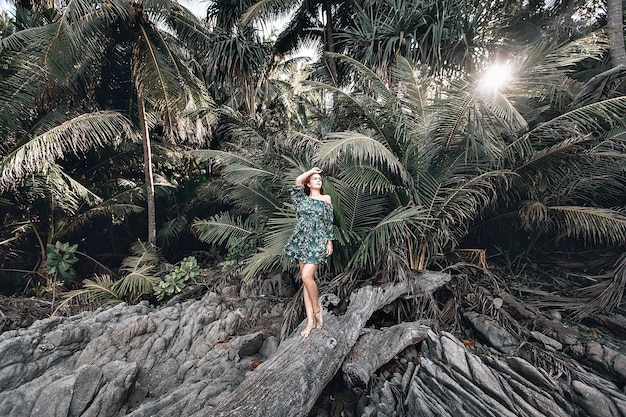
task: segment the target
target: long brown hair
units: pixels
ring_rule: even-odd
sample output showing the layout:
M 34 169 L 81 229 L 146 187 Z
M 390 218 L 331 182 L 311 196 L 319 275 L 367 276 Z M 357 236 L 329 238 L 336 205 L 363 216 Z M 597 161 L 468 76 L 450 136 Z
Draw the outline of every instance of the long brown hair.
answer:
M 314 174 L 310 174 L 303 182 L 305 195 L 310 196 L 310 187 L 307 185 L 313 175 L 316 175 Z M 323 185 L 320 189 L 320 193 L 323 194 L 324 194 L 323 187 Z M 322 178 L 321 174 L 317 174 L 321 176 L 319 177 Z

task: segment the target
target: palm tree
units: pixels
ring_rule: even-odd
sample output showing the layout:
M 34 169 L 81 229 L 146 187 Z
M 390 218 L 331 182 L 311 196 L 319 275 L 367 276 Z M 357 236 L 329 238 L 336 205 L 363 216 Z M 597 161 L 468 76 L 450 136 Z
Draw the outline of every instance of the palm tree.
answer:
M 340 50 L 336 45 L 336 31 L 347 24 L 351 19 L 353 7 L 357 3 L 351 0 L 336 2 L 329 0 L 261 0 L 253 4 L 242 18 L 244 24 L 255 18 L 262 22 L 272 21 L 287 13 L 291 13 L 291 19 L 284 30 L 278 35 L 274 45 L 274 52 L 279 56 L 283 56 L 295 50 L 302 41 L 307 41 L 311 39 L 318 39 L 323 46 L 323 51 L 332 53 Z M 335 83 L 339 82 L 339 76 L 334 60 L 324 55 L 324 64 L 331 80 Z
M 621 65 L 626 66 L 626 48 L 624 42 L 624 13 L 622 0 L 607 0 L 607 16 L 608 22 L 607 31 L 610 42 L 610 50 L 611 60 L 614 67 Z
M 144 172 L 147 195 L 148 221 L 148 241 L 154 245 L 156 237 L 151 132 L 158 128 L 163 137 L 173 141 L 196 140 L 206 133 L 206 123 L 185 124 L 182 117 L 183 112 L 203 107 L 210 108 L 211 102 L 202 84 L 185 65 L 184 48 L 164 25 L 173 29 L 188 28 L 199 23 L 189 12 L 174 2 L 159 3 L 115 1 L 100 5 L 92 2 L 69 2 L 50 24 L 18 32 L 2 40 L 3 55 L 9 59 L 12 50 L 25 57 L 23 68 L 18 68 L 7 79 L 12 85 L 13 94 L 6 96 L 0 115 L 7 129 L 15 129 L 25 116 L 14 117 L 23 106 L 34 107 L 40 96 L 49 102 L 50 94 L 44 95 L 38 90 L 45 86 L 55 88 L 57 92 L 72 91 L 73 105 L 90 112 L 93 107 L 109 106 L 125 112 L 134 120 L 141 135 L 144 151 Z M 20 84 L 22 80 L 37 81 Z M 51 105 L 42 100 L 44 106 Z M 64 94 L 57 97 L 68 97 Z
M 0 38 L 3 38 L 11 34 L 14 30 L 14 25 L 12 20 L 7 12 L 3 10 L 0 14 Z
M 241 17 L 252 2 L 243 2 L 215 1 L 208 5 L 205 27 L 181 32 L 182 37 L 194 52 L 194 56 L 201 74 L 217 103 L 233 109 L 242 109 L 252 119 L 256 118 L 258 94 L 269 74 L 278 62 L 273 59 L 271 42 L 262 39 L 258 28 L 247 22 L 242 22 Z
M 603 178 L 615 198 L 624 191 L 611 180 L 619 171 L 618 160 L 605 150 L 621 137 L 610 132 L 621 123 L 626 99 L 620 96 L 596 102 L 586 96 L 583 84 L 562 82 L 573 71 L 574 63 L 601 56 L 607 44 L 591 37 L 556 48 L 539 45 L 534 53 L 520 54 L 519 87 L 508 92 L 510 99 L 498 91 L 487 93 L 478 91 L 479 80 L 461 76 L 442 85 L 421 75 L 429 71 L 400 58 L 392 70 L 400 88 L 392 90 L 373 70 L 345 56 L 334 56 L 355 71 L 361 81 L 352 91 L 312 82 L 311 86 L 333 92 L 341 99 L 334 109 L 338 130 L 324 133 L 324 141 L 302 133 L 300 144 L 290 149 L 293 156 L 278 171 L 238 154 L 212 155 L 227 166 L 225 180 L 237 187 L 239 197 L 233 200 L 253 214 L 260 198 L 273 202 L 261 211 L 266 222 L 249 222 L 246 212 L 236 221 L 222 217 L 197 225 L 205 240 L 235 247 L 245 238 L 262 236 L 259 250 L 247 259 L 246 277 L 259 270 L 281 268 L 281 244 L 288 235 L 293 218 L 277 204 L 275 190 L 284 189 L 286 182 L 277 187 L 271 173 L 295 172 L 312 162 L 322 163 L 333 176 L 324 187 L 334 198 L 339 248 L 345 252 L 340 269 L 350 274 L 381 273 L 393 280 L 406 275 L 412 270 L 450 263 L 457 248 L 476 240 L 475 228 L 484 222 L 486 214 L 503 211 L 501 216 L 493 217 L 490 225 L 501 219 L 500 231 L 515 216 L 527 228 L 584 242 L 612 245 L 625 237 L 626 229 L 622 213 L 606 205 L 619 201 L 614 198 L 603 200 L 584 185 Z M 541 196 L 568 204 L 541 203 Z M 568 85 L 581 93 L 575 99 Z M 264 188 L 253 193 L 249 184 Z M 587 197 L 572 197 L 583 190 Z M 261 182 L 259 175 L 273 180 Z M 568 179 L 572 185 L 561 189 Z

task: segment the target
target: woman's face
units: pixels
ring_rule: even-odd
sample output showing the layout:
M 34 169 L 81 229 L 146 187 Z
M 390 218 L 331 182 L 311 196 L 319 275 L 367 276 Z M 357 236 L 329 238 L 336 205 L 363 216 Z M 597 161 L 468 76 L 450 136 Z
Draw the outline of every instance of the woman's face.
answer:
M 322 179 L 320 174 L 313 174 L 309 179 L 308 183 L 306 184 L 312 189 L 321 189 L 322 185 Z

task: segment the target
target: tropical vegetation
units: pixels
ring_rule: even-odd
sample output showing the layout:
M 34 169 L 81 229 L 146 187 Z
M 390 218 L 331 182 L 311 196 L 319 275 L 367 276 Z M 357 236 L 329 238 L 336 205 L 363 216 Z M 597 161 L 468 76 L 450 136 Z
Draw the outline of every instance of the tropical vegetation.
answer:
M 452 271 L 458 283 L 438 300 L 417 300 L 402 309 L 404 316 L 431 313 L 450 326 L 458 322 L 454 305 L 468 286 L 485 285 L 503 287 L 540 307 L 560 310 L 575 320 L 619 307 L 626 282 L 626 211 L 624 67 L 614 58 L 616 43 L 602 1 L 509 2 L 368 0 L 361 1 L 208 1 L 206 17 L 199 19 L 174 0 L 88 2 L 77 0 L 65 4 L 17 3 L 14 15 L 2 19 L 0 82 L 0 204 L 4 211 L 0 233 L 0 275 L 5 293 L 32 292 L 51 280 L 51 248 L 71 248 L 79 261 L 71 264 L 74 275 L 62 282 L 69 295 L 95 303 L 151 299 L 156 303 L 184 290 L 196 267 L 181 266 L 196 261 L 204 268 L 220 268 L 229 279 L 258 282 L 276 273 L 294 277 L 297 269 L 281 253 L 296 219 L 288 198 L 288 187 L 299 173 L 315 165 L 323 167 L 325 191 L 334 201 L 336 251 L 319 276 L 324 289 L 346 295 L 364 283 L 403 280 L 425 269 Z M 282 31 L 263 37 L 264 24 L 289 12 Z M 297 55 L 296 47 L 304 43 L 320 60 Z

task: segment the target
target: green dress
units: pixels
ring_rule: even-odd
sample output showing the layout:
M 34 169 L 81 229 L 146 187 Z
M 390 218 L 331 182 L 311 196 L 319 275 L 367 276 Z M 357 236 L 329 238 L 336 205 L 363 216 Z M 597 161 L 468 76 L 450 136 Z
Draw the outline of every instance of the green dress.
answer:
M 304 193 L 304 186 L 292 186 L 290 195 L 296 209 L 296 213 L 297 223 L 294 229 L 293 233 L 284 247 L 285 254 L 294 261 L 312 264 L 323 264 L 326 260 L 326 247 L 328 242 L 334 239 L 333 232 L 333 212 L 332 205 L 324 201 L 311 198 Z

